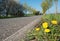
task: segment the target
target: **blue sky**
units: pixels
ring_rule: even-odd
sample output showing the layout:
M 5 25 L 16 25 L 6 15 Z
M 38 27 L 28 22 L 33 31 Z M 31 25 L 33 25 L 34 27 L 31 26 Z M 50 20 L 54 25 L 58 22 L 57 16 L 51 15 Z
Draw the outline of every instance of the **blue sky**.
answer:
M 21 5 L 22 4 L 26 2 L 27 4 L 33 8 L 35 8 L 37 10 L 42 12 L 42 10 L 41 6 L 42 0 L 20 0 Z M 50 11 L 50 13 L 55 13 L 55 4 L 49 9 Z M 60 14 L 60 10 L 59 12 L 60 8 L 60 0 L 58 2 L 58 11 Z M 48 12 L 49 11 L 45 12 L 48 13 Z

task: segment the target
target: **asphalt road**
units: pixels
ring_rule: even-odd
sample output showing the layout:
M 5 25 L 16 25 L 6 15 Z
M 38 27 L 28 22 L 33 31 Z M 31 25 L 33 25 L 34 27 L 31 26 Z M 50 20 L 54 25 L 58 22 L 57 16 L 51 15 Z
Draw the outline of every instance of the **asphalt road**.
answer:
M 14 33 L 25 26 L 26 25 L 28 24 L 39 17 L 41 16 L 33 16 L 31 17 L 26 17 L 16 18 L 4 19 L 0 19 L 0 41 L 4 40 L 6 38 Z

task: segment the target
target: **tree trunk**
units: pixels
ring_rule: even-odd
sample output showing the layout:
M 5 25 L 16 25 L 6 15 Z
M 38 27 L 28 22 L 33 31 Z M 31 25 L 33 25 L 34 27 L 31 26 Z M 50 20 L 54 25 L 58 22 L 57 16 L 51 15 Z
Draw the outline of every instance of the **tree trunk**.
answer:
M 46 15 L 46 13 L 43 13 L 43 15 Z

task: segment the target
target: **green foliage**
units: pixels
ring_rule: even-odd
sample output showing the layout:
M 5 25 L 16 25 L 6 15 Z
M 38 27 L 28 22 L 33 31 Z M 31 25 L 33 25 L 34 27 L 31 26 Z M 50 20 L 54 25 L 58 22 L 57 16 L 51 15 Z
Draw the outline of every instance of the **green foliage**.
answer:
M 56 17 L 53 13 L 51 18 L 51 15 L 49 15 L 43 16 L 43 20 L 40 22 L 42 22 L 41 25 L 38 27 L 40 27 L 40 31 L 36 31 L 35 28 L 30 32 L 29 33 L 27 36 L 29 40 L 30 38 L 30 40 L 33 39 L 35 36 L 35 40 L 36 39 L 39 41 L 60 41 L 60 15 L 56 15 Z M 46 29 L 50 29 L 50 32 L 44 32 L 45 30 L 42 25 L 43 23 L 43 22 L 47 22 L 48 24 L 48 28 Z M 55 21 L 59 23 L 56 24 L 55 25 L 51 23 L 52 20 L 57 20 Z
M 43 14 L 45 14 L 45 13 L 48 9 L 52 7 L 52 0 L 44 0 L 41 5 Z
M 19 15 L 24 16 L 24 12 L 23 11 L 25 10 L 22 4 L 19 4 L 17 3 L 13 0 L 2 0 L 2 2 L 0 2 L 0 14 L 3 15 L 1 14 L 6 14 L 7 17 L 10 13 L 10 15 L 15 15 L 13 16 L 17 15 L 15 16 L 21 16 Z M 20 12 L 21 12 L 21 13 L 20 14 Z
M 53 14 L 46 14 L 46 15 L 42 17 L 45 19 L 46 19 L 50 20 L 55 19 L 59 21 L 60 21 L 60 14 L 55 15 Z
M 26 17 L 33 16 L 35 15 L 33 14 L 25 14 Z
M 32 8 L 32 7 L 27 5 L 27 3 L 24 3 L 23 6 L 24 6 L 26 10 L 24 11 L 28 12 L 26 11 L 31 12 L 35 15 L 36 11 L 37 13 L 36 9 Z
M 14 16 L 9 16 L 11 17 L 5 16 L 0 16 L 0 19 L 12 18 L 17 18 Z

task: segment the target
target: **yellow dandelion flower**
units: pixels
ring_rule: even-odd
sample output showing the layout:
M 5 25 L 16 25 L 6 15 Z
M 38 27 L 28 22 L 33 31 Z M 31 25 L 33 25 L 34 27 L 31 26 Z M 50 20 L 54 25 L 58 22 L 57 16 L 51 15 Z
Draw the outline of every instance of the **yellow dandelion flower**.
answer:
M 46 22 L 45 21 L 42 25 L 44 29 L 45 27 L 45 30 L 48 26 L 48 23 Z
M 51 23 L 56 25 L 58 22 L 56 20 L 52 20 Z
M 50 32 L 50 29 L 45 29 L 44 32 L 48 32 L 46 33 Z
M 41 29 L 38 27 L 34 29 L 37 31 L 39 31 Z

